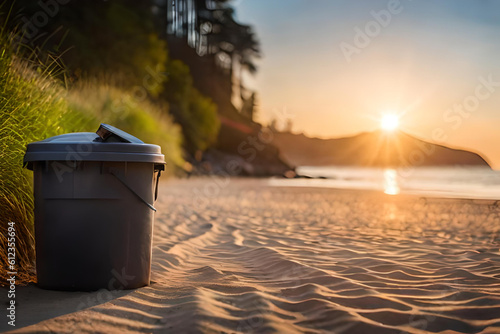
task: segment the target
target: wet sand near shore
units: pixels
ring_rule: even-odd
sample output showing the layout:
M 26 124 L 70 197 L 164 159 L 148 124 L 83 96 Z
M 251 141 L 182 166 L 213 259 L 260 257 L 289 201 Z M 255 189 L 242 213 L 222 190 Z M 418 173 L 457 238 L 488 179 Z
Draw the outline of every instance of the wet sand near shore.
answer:
M 271 187 L 267 179 L 202 179 L 170 180 L 161 184 L 155 224 L 152 275 L 152 285 L 137 290 L 104 293 L 49 293 L 34 287 L 19 288 L 19 295 L 24 299 L 18 310 L 19 324 L 31 325 L 15 331 L 19 333 L 127 332 L 218 333 L 282 332 L 286 333 L 500 333 L 500 208 L 495 201 L 426 198 L 415 196 L 392 196 L 372 191 Z M 30 314 L 37 314 L 37 304 L 43 315 L 30 322 Z

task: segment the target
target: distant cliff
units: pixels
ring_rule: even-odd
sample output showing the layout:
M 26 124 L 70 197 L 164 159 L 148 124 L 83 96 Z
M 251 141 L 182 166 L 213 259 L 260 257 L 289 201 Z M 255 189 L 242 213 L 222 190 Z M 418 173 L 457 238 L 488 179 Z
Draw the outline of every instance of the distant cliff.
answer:
M 326 166 L 330 165 L 351 166 L 389 167 L 428 166 L 449 166 L 458 165 L 481 166 L 490 167 L 486 160 L 478 154 L 463 150 L 455 149 L 427 142 L 414 137 L 403 132 L 387 133 L 380 131 L 362 133 L 351 137 L 332 139 L 326 139 L 310 138 L 302 134 L 282 133 L 275 133 L 273 144 L 280 149 L 282 158 L 294 166 Z

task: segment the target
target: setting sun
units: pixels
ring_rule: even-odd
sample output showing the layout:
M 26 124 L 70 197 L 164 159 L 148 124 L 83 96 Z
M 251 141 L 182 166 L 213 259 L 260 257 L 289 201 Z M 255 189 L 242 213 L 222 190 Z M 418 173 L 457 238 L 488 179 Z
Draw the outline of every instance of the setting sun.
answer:
M 382 130 L 387 131 L 393 131 L 399 128 L 399 118 L 397 115 L 393 114 L 386 114 L 384 115 L 383 115 L 380 122 L 380 126 Z

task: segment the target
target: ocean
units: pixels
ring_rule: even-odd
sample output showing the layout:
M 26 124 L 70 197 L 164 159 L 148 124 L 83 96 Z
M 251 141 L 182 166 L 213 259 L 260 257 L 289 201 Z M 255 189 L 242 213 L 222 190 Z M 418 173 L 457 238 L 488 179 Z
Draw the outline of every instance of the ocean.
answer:
M 483 167 L 418 167 L 407 169 L 393 169 L 350 167 L 317 167 L 303 166 L 297 168 L 297 174 L 312 178 L 278 179 L 269 180 L 271 186 L 308 187 L 321 187 L 349 189 L 376 190 L 390 195 L 405 194 L 412 194 L 424 196 L 457 198 L 488 199 L 500 200 L 500 172 Z

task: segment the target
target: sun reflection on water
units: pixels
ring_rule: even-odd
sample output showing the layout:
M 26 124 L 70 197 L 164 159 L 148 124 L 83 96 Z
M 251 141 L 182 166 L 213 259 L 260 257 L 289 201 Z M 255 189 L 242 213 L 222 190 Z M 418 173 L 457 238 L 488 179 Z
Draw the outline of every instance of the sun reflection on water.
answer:
M 398 183 L 396 170 L 392 169 L 388 169 L 384 170 L 384 193 L 390 195 L 395 195 L 399 194 L 400 190 Z

